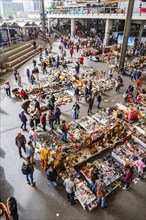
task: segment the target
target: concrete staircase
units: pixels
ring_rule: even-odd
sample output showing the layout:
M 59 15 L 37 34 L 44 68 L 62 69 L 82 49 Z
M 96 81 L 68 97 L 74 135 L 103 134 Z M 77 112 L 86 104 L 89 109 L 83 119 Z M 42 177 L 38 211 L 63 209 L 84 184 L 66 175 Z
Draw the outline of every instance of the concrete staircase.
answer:
M 39 49 L 38 48 L 34 49 L 33 50 L 32 42 L 27 42 L 29 43 L 25 43 L 11 50 L 10 49 L 5 51 L 3 55 L 2 55 L 5 61 L 3 63 L 6 69 L 10 71 L 11 70 L 15 68 L 17 69 L 18 68 L 30 59 L 39 53 Z

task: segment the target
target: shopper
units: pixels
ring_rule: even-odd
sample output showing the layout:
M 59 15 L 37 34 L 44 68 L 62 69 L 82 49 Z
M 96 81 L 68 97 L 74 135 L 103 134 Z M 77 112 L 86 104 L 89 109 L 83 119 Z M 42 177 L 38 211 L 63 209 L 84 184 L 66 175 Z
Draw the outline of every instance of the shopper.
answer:
M 49 185 L 50 187 L 50 183 L 52 187 L 55 188 L 57 187 L 57 182 L 58 174 L 54 167 L 52 166 L 51 166 L 47 169 L 46 174 L 47 178 L 49 182 L 48 186 Z
M 34 85 L 35 79 L 33 72 L 30 77 L 30 82 L 33 86 Z
M 14 72 L 13 72 L 16 83 L 18 79 L 17 78 L 17 73 L 18 73 L 16 69 L 14 69 Z
M 27 122 L 27 118 L 24 113 L 24 111 L 22 111 L 19 115 L 19 117 L 22 123 L 21 128 L 22 129 L 25 131 L 27 131 L 26 126 Z
M 67 196 L 68 203 L 69 201 L 71 205 L 77 204 L 76 203 L 74 197 L 76 188 L 75 187 L 74 179 L 73 175 L 69 175 L 69 176 L 66 180 L 65 178 L 64 184 L 66 188 Z
M 29 82 L 30 79 L 30 70 L 28 68 L 26 71 L 26 74 Z
M 54 111 L 49 110 L 48 118 L 49 124 L 51 128 L 51 130 L 54 130 L 54 124 L 55 116 L 53 112 Z
M 4 83 L 4 88 L 6 92 L 6 95 L 10 97 L 11 97 L 11 92 L 10 85 L 9 81 L 6 81 L 5 85 Z
M 100 103 L 101 105 L 102 98 L 100 94 L 98 94 L 97 99 L 97 108 L 100 108 Z
M 59 124 L 60 126 L 60 121 L 61 111 L 59 107 L 57 106 L 55 106 L 54 114 L 55 116 L 55 124 Z
M 94 97 L 90 96 L 89 95 L 88 104 L 88 109 L 87 113 L 88 115 L 93 114 L 92 111 L 94 101 Z
M 128 190 L 130 186 L 131 181 L 132 183 L 133 173 L 133 168 L 128 165 L 128 166 L 125 167 L 125 172 L 124 179 L 121 180 L 121 185 L 123 189 L 127 189 Z
M 33 65 L 35 69 L 37 63 L 35 59 L 33 59 Z
M 46 131 L 46 118 L 47 114 L 45 113 L 41 115 L 40 120 L 43 127 L 43 131 Z
M 25 136 L 20 133 L 18 133 L 15 139 L 15 143 L 18 148 L 20 158 L 22 158 L 22 153 L 21 148 L 23 148 L 23 149 L 26 154 L 26 150 L 25 143 L 26 145 L 26 140 Z
M 31 141 L 28 141 L 27 145 L 26 146 L 26 153 L 29 158 L 30 156 L 30 161 L 33 165 L 34 162 L 33 160 L 34 160 L 35 149 Z
M 37 128 L 37 127 L 40 122 L 40 111 L 37 109 L 36 109 L 33 116 L 35 124 L 36 130 Z
M 31 102 L 29 99 L 25 99 L 27 100 L 24 100 L 21 106 L 25 113 L 28 114 L 29 114 L 28 109 Z
M 71 59 L 72 58 L 74 51 L 72 47 L 70 50 Z
M 38 152 L 40 155 L 40 161 L 41 167 L 44 169 L 42 170 L 47 170 L 48 162 L 48 157 L 50 153 L 50 152 L 46 143 L 45 141 L 43 145 L 38 151 Z
M 22 167 L 21 169 L 23 174 L 26 175 L 26 178 L 27 184 L 31 185 L 30 184 L 32 185 L 30 186 L 35 186 L 34 177 L 33 179 L 34 167 L 33 165 L 30 161 L 30 157 L 28 157 L 27 156 L 26 161 L 23 162 Z
M 76 98 L 76 102 L 79 102 L 79 95 L 80 91 L 78 87 L 76 87 L 74 93 Z
M 7 207 L 8 213 L 11 219 L 12 220 L 17 220 L 20 218 L 18 216 L 17 203 L 16 199 L 13 197 L 9 197 L 7 200 Z
M 85 103 L 89 102 L 87 101 L 89 92 L 87 85 L 86 85 L 84 90 L 85 102 Z
M 76 63 L 75 67 L 76 73 L 77 74 L 79 74 L 80 69 L 80 65 L 77 61 Z
M 40 104 L 38 100 L 36 98 L 35 101 L 35 111 L 37 108 L 40 112 Z
M 21 82 L 21 77 L 19 73 L 17 74 L 18 86 L 21 87 L 22 87 Z
M 95 166 L 94 166 L 91 172 L 91 180 L 92 182 L 90 184 L 90 188 L 93 193 L 97 193 L 95 191 L 95 182 L 98 178 L 98 168 Z
M 61 126 L 62 136 L 62 140 L 65 142 L 67 142 L 67 133 L 69 129 L 69 127 L 67 125 L 65 120 L 63 120 Z
M 79 44 L 77 44 L 76 46 L 77 54 L 79 50 Z
M 97 197 L 97 204 L 100 204 L 101 201 L 101 207 L 104 208 L 105 206 L 105 199 L 106 185 L 104 181 L 103 180 L 103 175 L 101 175 L 100 178 L 95 181 L 95 189 Z
M 38 132 L 34 129 L 34 126 L 29 132 L 29 137 L 32 142 L 34 147 L 36 148 L 36 141 L 38 136 Z
M 45 61 L 43 61 L 43 74 L 46 73 L 47 73 L 47 65 Z
M 88 88 L 89 92 L 89 95 L 92 95 L 92 86 L 93 88 L 92 82 L 93 81 L 89 80 Z
M 139 159 L 136 157 L 134 159 L 135 162 L 134 162 L 136 166 L 138 173 L 138 177 L 141 177 L 139 178 L 143 177 L 144 168 L 146 167 L 143 161 Z
M 73 119 L 78 119 L 79 117 L 79 113 L 80 107 L 78 103 L 76 101 L 72 108 L 72 115 Z

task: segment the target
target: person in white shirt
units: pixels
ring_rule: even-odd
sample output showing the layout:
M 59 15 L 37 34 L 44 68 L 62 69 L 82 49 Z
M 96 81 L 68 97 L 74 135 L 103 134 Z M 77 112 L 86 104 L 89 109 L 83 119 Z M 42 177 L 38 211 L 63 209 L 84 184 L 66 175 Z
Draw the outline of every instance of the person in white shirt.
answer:
M 5 81 L 4 88 L 6 92 L 7 96 L 11 97 L 11 93 L 9 81 L 7 81 L 6 83 Z
M 65 178 L 64 185 L 65 185 L 67 194 L 67 198 L 71 205 L 77 204 L 76 203 L 74 199 L 75 189 L 75 185 L 73 175 L 70 175 L 66 180 Z

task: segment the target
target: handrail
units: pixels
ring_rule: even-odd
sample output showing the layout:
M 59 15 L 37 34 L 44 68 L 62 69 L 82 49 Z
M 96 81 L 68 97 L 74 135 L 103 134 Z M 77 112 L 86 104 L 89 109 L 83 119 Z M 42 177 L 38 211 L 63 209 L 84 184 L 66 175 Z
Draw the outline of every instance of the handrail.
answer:
M 86 15 L 90 14 L 95 15 L 99 14 L 106 15 L 106 14 L 111 15 L 115 14 L 116 15 L 123 14 L 121 15 L 126 15 L 126 6 L 125 8 L 111 7 L 88 7 L 90 8 L 86 7 L 71 7 L 65 8 L 61 7 L 58 9 L 50 9 L 48 12 L 49 15 L 57 14 L 72 15 Z M 140 16 L 141 15 L 140 8 L 139 10 L 139 14 L 133 14 L 136 15 Z

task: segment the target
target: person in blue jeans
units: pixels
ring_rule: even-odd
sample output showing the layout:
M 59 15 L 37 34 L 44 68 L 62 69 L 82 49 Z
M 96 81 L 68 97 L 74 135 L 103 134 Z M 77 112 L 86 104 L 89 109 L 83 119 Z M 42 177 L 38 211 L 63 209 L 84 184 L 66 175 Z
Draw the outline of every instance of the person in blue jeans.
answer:
M 26 176 L 27 184 L 32 185 L 30 186 L 35 186 L 35 183 L 33 178 L 34 168 L 33 164 L 30 162 L 30 157 L 27 157 L 26 160 L 25 164 L 28 166 L 28 174 Z
M 104 208 L 105 206 L 105 199 L 106 185 L 104 181 L 103 180 L 103 176 L 102 174 L 98 180 L 96 180 L 95 185 L 95 189 L 97 197 L 97 204 L 99 205 L 101 202 L 101 207 Z
M 57 182 L 58 174 L 56 170 L 55 170 L 53 166 L 51 166 L 47 169 L 46 174 L 47 178 L 49 182 L 48 186 L 49 185 L 51 184 L 52 187 L 56 188 L 57 186 Z

